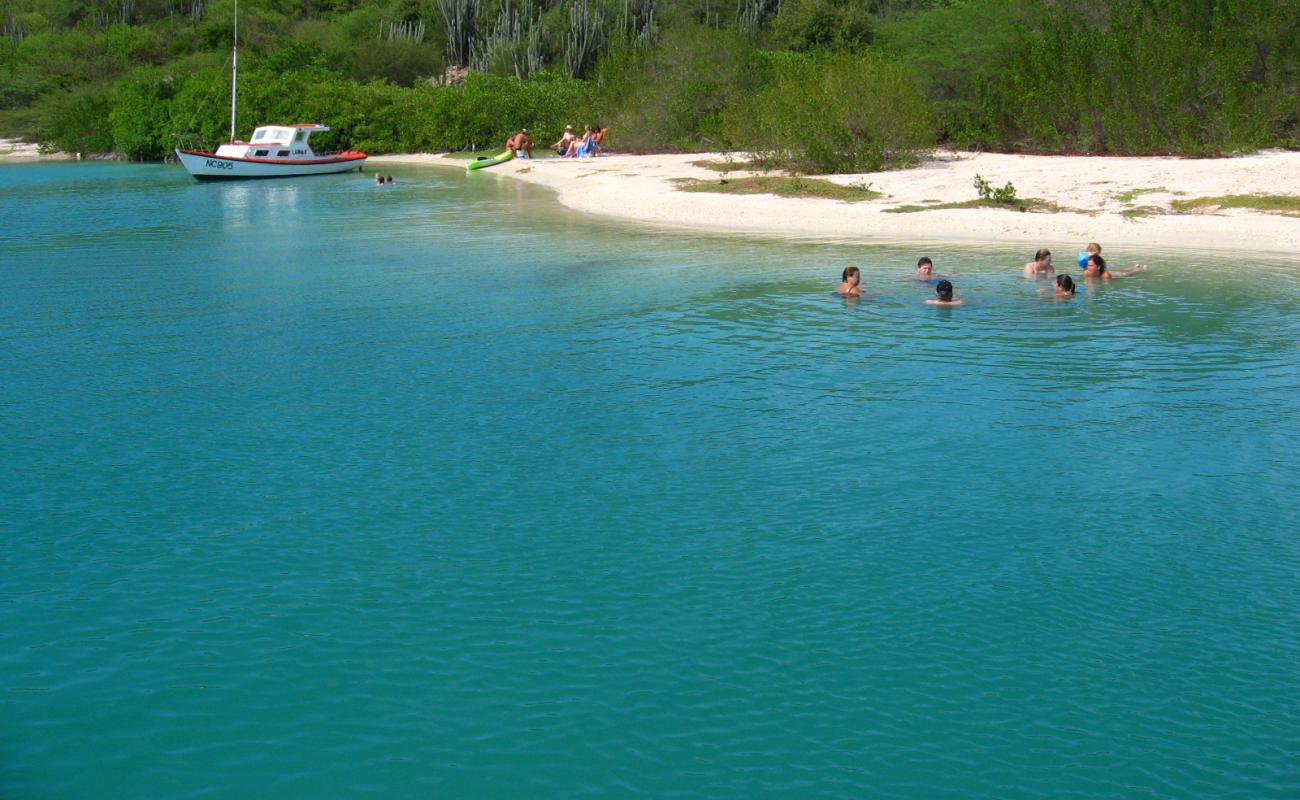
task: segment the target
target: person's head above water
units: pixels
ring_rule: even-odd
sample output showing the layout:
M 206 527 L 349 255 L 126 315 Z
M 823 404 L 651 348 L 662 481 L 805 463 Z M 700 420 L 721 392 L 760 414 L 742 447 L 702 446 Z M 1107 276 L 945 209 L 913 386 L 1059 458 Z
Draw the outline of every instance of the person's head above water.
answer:
M 1046 264 L 1050 265 L 1051 261 L 1051 250 L 1044 248 L 1038 250 L 1035 254 L 1034 261 L 1040 264 Z
M 1063 274 L 1056 277 L 1057 294 L 1074 294 L 1076 290 L 1075 284 L 1071 276 Z
M 935 290 L 939 300 L 946 302 L 952 299 L 954 287 L 949 280 L 944 279 L 939 281 L 936 285 Z
M 842 281 L 856 285 L 860 282 L 860 269 L 855 266 L 845 267 L 842 273 Z
M 1085 246 L 1085 252 L 1089 255 L 1100 255 L 1102 249 L 1099 243 L 1091 242 Z
M 932 260 L 928 257 L 922 257 L 918 260 L 917 267 L 918 272 L 928 274 L 932 272 L 933 264 Z
M 1106 272 L 1106 261 L 1098 254 L 1092 254 L 1088 256 L 1086 263 L 1086 274 L 1092 274 L 1099 275 Z

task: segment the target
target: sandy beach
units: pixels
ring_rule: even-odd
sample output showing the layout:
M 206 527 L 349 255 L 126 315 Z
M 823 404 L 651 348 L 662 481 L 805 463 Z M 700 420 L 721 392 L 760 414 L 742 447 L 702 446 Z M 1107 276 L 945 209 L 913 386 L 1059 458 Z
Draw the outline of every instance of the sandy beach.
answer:
M 65 160 L 75 158 L 73 154 L 62 152 L 42 153 L 36 143 L 13 138 L 0 138 L 0 162 L 9 161 L 54 160 Z
M 1213 159 L 1034 156 L 944 151 L 917 169 L 825 177 L 845 185 L 868 185 L 882 196 L 862 202 L 679 191 L 682 180 L 715 181 L 753 174 L 740 171 L 723 175 L 696 162 L 727 160 L 722 154 L 614 155 L 582 160 L 543 158 L 516 160 L 475 174 L 483 179 L 513 178 L 555 190 L 561 204 L 574 210 L 630 221 L 700 230 L 849 241 L 948 240 L 1026 243 L 1027 260 L 1036 246 L 1065 247 L 1092 240 L 1132 248 L 1184 247 L 1236 251 L 1295 253 L 1300 247 L 1300 216 L 1249 209 L 1208 207 L 1184 213 L 1174 211 L 1173 201 L 1244 194 L 1295 194 L 1300 186 L 1300 152 L 1268 151 L 1241 157 Z M 977 173 L 997 187 L 1011 181 L 1020 197 L 1047 201 L 1063 209 L 1055 212 L 1023 212 L 999 208 L 929 209 L 898 214 L 889 209 L 969 201 L 977 197 L 973 184 Z M 424 154 L 372 157 L 371 164 L 434 164 L 463 168 L 464 160 Z

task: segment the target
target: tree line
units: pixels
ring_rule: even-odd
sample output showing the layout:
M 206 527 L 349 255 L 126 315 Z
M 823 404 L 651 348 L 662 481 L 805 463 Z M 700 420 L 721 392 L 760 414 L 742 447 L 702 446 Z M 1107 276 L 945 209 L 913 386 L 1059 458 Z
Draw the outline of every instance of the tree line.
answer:
M 261 123 L 320 120 L 334 128 L 323 140 L 378 153 L 497 147 L 511 129 L 526 126 L 543 136 L 593 121 L 610 127 L 617 148 L 637 152 L 739 149 L 768 164 L 809 172 L 843 172 L 907 166 L 939 144 L 1019 152 L 1216 155 L 1300 143 L 1300 0 L 494 0 L 303 0 L 295 3 L 243 0 L 240 4 L 240 135 Z M 181 140 L 213 144 L 225 138 L 233 0 L 0 0 L 0 133 L 36 139 L 56 148 L 157 160 Z

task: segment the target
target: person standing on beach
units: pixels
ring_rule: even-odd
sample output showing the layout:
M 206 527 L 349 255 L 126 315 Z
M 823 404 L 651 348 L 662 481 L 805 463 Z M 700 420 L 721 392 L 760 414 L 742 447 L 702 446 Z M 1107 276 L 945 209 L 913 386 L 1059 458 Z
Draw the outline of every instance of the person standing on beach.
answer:
M 531 153 L 534 143 L 529 134 L 527 129 L 523 128 L 520 132 L 515 134 L 506 140 L 505 145 L 506 149 L 514 153 L 518 158 L 521 154 L 525 154 L 527 158 L 532 158 Z
M 860 269 L 855 266 L 845 267 L 842 273 L 842 282 L 836 290 L 841 297 L 859 297 L 861 293 L 859 289 L 860 277 Z
M 1033 260 L 1024 266 L 1024 275 L 1027 277 L 1051 277 L 1054 273 L 1054 268 L 1052 264 L 1052 258 L 1050 250 L 1045 248 L 1037 251 Z

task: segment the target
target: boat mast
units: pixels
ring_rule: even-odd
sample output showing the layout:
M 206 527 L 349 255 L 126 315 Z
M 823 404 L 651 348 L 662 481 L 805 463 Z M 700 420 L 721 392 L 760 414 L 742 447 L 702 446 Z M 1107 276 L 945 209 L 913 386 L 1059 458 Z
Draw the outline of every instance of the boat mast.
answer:
M 237 73 L 237 52 L 238 0 L 235 0 L 234 7 L 234 31 L 232 45 L 232 74 L 231 97 L 231 117 L 230 140 L 232 144 L 235 142 L 236 132 L 236 95 Z

